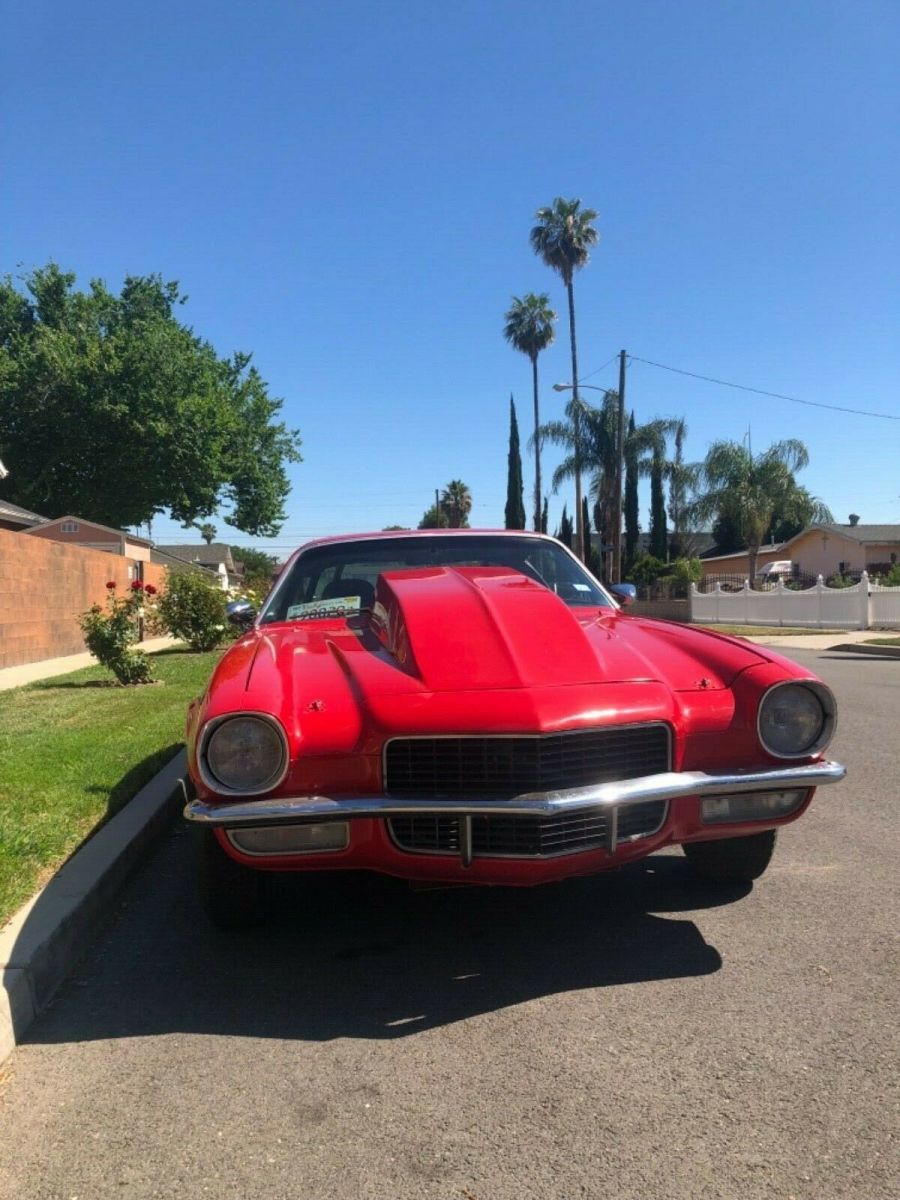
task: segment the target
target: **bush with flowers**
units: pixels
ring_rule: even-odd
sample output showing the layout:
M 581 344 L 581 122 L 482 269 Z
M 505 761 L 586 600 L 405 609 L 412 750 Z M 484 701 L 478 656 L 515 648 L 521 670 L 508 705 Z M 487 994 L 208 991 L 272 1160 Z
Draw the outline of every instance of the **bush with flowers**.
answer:
M 160 597 L 158 608 L 160 618 L 170 633 L 198 651 L 211 651 L 227 638 L 226 604 L 228 596 L 215 582 L 209 581 L 197 571 L 177 572 L 168 571 L 166 589 Z
M 109 581 L 106 585 L 108 593 L 106 609 L 97 603 L 78 617 L 88 651 L 112 672 L 120 684 L 127 685 L 154 682 L 150 662 L 146 654 L 133 648 L 140 636 L 140 621 L 157 589 L 136 579 L 124 595 L 118 595 L 116 581 Z

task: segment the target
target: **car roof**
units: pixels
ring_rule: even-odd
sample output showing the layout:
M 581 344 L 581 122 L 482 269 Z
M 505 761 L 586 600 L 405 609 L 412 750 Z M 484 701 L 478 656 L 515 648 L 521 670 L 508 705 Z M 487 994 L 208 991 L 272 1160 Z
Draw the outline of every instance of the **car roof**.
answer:
M 416 529 L 373 531 L 361 533 L 353 533 L 329 535 L 306 542 L 297 549 L 307 549 L 316 546 L 358 541 L 403 538 L 426 538 L 436 536 L 470 537 L 487 535 L 506 537 L 523 537 L 542 538 L 549 541 L 557 540 L 548 535 L 528 530 L 492 529 L 467 529 L 437 528 L 424 530 Z

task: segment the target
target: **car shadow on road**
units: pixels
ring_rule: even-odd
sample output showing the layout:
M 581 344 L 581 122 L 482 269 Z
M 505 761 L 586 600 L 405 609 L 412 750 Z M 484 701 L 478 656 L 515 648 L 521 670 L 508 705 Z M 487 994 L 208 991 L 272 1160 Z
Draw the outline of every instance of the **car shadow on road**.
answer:
M 198 909 L 184 832 L 172 836 L 158 871 L 147 870 L 131 891 L 113 926 L 29 1034 L 29 1041 L 53 1043 L 180 1033 L 318 1041 L 344 1037 L 377 1039 L 400 1038 L 559 993 L 705 975 L 719 970 L 723 960 L 691 920 L 671 915 L 737 901 L 750 887 L 711 889 L 696 882 L 681 856 L 655 856 L 611 874 L 530 889 L 460 888 L 416 894 L 399 881 L 372 875 L 320 875 L 279 879 L 276 916 L 260 929 L 229 934 L 210 927 Z

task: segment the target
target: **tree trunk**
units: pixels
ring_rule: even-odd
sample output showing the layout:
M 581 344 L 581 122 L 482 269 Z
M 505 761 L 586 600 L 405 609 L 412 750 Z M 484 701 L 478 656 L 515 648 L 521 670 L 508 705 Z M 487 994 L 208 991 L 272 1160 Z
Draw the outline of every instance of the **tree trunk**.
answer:
M 541 532 L 541 509 L 542 501 L 539 426 L 539 400 L 537 354 L 532 355 L 533 379 L 534 429 L 535 475 L 534 504 L 534 528 L 536 532 Z
M 578 389 L 578 375 L 573 281 L 571 273 L 566 281 L 569 315 L 572 374 L 572 383 L 574 406 L 575 509 L 576 526 L 575 541 L 575 551 L 581 561 L 586 561 L 582 515 L 582 502 L 581 457 L 582 451 L 580 401 Z

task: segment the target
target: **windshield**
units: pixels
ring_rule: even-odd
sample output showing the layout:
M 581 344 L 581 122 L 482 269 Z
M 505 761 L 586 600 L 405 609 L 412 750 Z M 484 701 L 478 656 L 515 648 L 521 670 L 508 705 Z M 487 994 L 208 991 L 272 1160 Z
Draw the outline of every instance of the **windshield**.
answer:
M 343 616 L 372 607 L 378 575 L 385 571 L 437 566 L 507 566 L 545 585 L 570 606 L 614 607 L 593 576 L 556 542 L 528 536 L 436 535 L 425 537 L 370 539 L 317 546 L 300 555 L 273 593 L 261 616 L 261 623 L 332 616 Z

